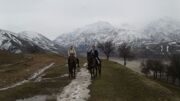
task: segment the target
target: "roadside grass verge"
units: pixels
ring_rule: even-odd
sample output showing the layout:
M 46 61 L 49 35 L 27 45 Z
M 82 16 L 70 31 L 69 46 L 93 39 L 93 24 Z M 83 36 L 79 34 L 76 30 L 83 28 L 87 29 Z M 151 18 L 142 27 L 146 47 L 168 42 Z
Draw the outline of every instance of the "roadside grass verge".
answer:
M 125 67 L 117 63 L 109 61 L 104 60 L 102 66 L 102 76 L 95 79 L 90 87 L 89 87 L 91 91 L 90 93 L 91 97 L 90 97 L 89 101 L 179 101 L 179 96 L 172 89 L 168 88 L 167 87 L 145 77 L 140 75 Z
M 0 91 L 0 101 L 15 101 L 17 99 L 21 99 L 31 97 L 38 95 L 51 95 L 59 93 L 63 88 L 65 86 L 72 80 L 68 79 L 68 77 L 54 78 L 51 77 L 55 77 L 63 75 L 65 73 L 67 73 L 67 70 L 64 64 L 57 64 L 55 65 L 44 72 L 42 79 L 40 82 L 37 82 L 31 81 L 20 86 L 3 91 Z M 47 78 L 51 78 L 49 79 L 44 79 L 43 81 L 44 75 Z
M 24 84 L 20 86 L 14 87 L 16 88 L 9 89 L 5 91 L 0 92 L 0 101 L 15 101 L 17 99 L 22 99 L 35 96 L 38 95 L 50 95 L 50 96 L 54 94 L 59 93 L 63 88 L 65 86 L 71 81 L 65 77 L 63 78 L 54 79 L 50 80 L 47 80 L 39 82 L 31 82 Z
M 39 62 L 42 63 L 49 63 L 53 62 L 56 64 L 54 65 L 43 73 L 42 76 L 41 81 L 37 82 L 33 81 L 31 81 L 20 86 L 3 91 L 0 91 L 0 101 L 15 101 L 16 99 L 20 99 L 32 97 L 38 95 L 46 95 L 54 97 L 56 97 L 52 95 L 55 95 L 61 92 L 64 87 L 69 84 L 72 79 L 70 79 L 67 77 L 60 77 L 63 75 L 68 73 L 68 69 L 67 65 L 65 61 L 66 61 L 63 57 L 51 54 L 34 54 L 33 57 L 36 62 L 30 61 L 33 63 Z M 80 58 L 80 63 L 81 67 L 82 67 L 86 59 Z M 53 101 L 55 101 L 55 98 L 53 98 Z M 45 60 L 44 61 L 44 62 L 41 61 Z M 32 56 L 31 54 L 30 56 Z M 41 60 L 40 58 L 41 56 Z M 18 75 L 17 73 L 16 75 Z
M 63 65 L 65 62 L 64 58 L 60 56 L 53 54 L 27 54 L 21 55 L 23 54 L 16 55 L 12 54 L 8 53 L 10 54 L 1 54 L 2 56 L 7 57 L 10 61 L 0 65 L 0 88 L 2 88 L 11 85 L 15 83 L 23 80 L 28 78 L 29 77 L 34 73 L 45 66 L 46 66 L 53 62 L 57 65 Z M 6 61 L 8 61 L 7 59 Z

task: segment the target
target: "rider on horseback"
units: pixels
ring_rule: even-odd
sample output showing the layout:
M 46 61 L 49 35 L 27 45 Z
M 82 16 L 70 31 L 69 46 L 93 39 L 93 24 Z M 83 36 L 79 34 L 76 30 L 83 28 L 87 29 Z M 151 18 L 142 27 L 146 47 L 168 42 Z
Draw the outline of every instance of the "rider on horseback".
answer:
M 101 63 L 101 59 L 100 61 L 98 50 L 96 50 L 95 45 L 92 45 L 92 49 L 90 51 L 91 55 L 95 58 L 96 58 L 97 64 L 100 64 Z
M 77 57 L 76 51 L 74 47 L 72 45 L 68 51 L 68 62 L 69 64 L 69 60 L 71 56 L 74 60 L 75 62 L 76 60 L 79 68 L 79 59 Z
M 95 45 L 92 45 L 92 46 L 91 50 L 88 50 L 87 55 L 88 66 L 88 70 L 89 70 L 91 74 L 91 78 L 95 78 L 98 74 L 98 72 L 100 76 L 101 74 L 101 60 L 99 58 L 99 54 L 95 47 Z
M 69 74 L 69 78 L 73 78 L 71 77 L 75 78 L 76 74 L 76 65 L 77 63 L 79 68 L 79 61 L 76 54 L 76 51 L 72 45 L 68 51 L 68 64 Z
M 68 57 L 72 56 L 76 57 L 76 51 L 72 45 L 68 51 Z

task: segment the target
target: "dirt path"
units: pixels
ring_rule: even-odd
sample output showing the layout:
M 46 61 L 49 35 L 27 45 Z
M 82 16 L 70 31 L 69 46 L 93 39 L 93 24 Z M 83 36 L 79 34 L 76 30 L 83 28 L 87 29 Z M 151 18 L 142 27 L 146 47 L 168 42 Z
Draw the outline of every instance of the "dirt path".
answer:
M 0 88 L 0 91 L 2 91 L 12 88 L 22 85 L 25 83 L 29 82 L 30 80 L 34 80 L 39 77 L 42 73 L 54 65 L 54 63 L 49 64 L 51 65 L 46 66 L 38 71 L 36 72 L 26 80 L 21 81 L 14 84 L 13 85 L 2 88 Z
M 62 93 L 57 96 L 57 101 L 84 101 L 89 100 L 87 99 L 91 96 L 89 95 L 90 89 L 89 91 L 88 87 L 91 83 L 91 77 L 87 69 L 86 68 L 82 68 L 81 67 L 80 72 L 77 73 L 76 79 L 72 80 L 71 83 L 64 88 Z

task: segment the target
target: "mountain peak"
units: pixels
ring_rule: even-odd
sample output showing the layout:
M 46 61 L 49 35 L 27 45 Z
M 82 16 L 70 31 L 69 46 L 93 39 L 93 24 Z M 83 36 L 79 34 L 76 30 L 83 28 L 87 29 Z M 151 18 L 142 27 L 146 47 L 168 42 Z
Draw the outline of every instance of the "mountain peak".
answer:
M 103 21 L 98 21 L 89 25 L 109 25 L 107 26 L 111 25 L 109 22 Z
M 43 35 L 41 35 L 41 34 L 36 32 L 30 31 L 23 31 L 17 34 L 20 36 L 22 36 L 32 38 L 38 38 Z
M 105 28 L 109 28 L 114 27 L 108 22 L 103 21 L 99 21 L 85 26 L 86 27 L 92 27 Z

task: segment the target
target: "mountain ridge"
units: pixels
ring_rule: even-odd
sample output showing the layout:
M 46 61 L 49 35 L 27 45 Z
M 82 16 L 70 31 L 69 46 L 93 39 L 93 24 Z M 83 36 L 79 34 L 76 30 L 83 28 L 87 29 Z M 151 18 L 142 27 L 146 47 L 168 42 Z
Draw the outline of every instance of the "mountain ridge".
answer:
M 19 33 L 15 33 L 10 31 L 0 29 L 0 50 L 4 50 L 14 53 L 18 53 L 41 52 L 46 52 L 59 53 L 59 46 L 52 41 L 47 38 L 41 34 L 40 33 L 24 31 Z

